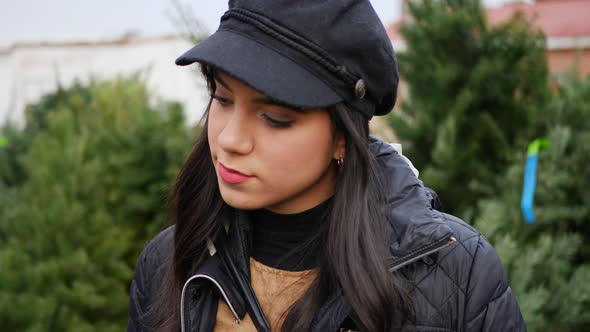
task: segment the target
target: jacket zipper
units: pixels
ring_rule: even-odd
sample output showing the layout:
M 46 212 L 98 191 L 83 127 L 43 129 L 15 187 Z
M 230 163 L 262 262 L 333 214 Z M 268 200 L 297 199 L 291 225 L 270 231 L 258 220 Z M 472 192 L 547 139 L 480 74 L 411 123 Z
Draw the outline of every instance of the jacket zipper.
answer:
M 185 332 L 184 304 L 185 292 L 189 283 L 193 280 L 199 278 L 204 278 L 211 281 L 220 291 L 222 295 L 229 307 L 236 320 L 236 324 L 240 324 L 241 321 L 229 299 L 220 284 L 213 278 L 209 276 L 201 274 L 193 276 L 186 281 L 183 288 L 181 295 L 181 332 Z
M 422 258 L 432 254 L 441 250 L 451 245 L 456 242 L 456 238 L 449 236 L 451 237 L 444 238 L 430 245 L 424 247 L 403 258 L 402 258 L 389 269 L 390 272 L 393 272 L 405 266 Z

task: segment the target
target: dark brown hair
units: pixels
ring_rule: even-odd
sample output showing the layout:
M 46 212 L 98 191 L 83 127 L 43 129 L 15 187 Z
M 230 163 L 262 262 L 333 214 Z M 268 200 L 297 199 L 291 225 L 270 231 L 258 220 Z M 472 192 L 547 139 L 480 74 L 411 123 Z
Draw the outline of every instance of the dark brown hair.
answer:
M 336 132 L 343 134 L 346 140 L 346 152 L 343 165 L 338 173 L 335 191 L 326 222 L 324 236 L 320 250 L 320 262 L 317 276 L 311 286 L 287 313 L 282 327 L 282 331 L 302 331 L 309 330 L 314 316 L 321 306 L 340 289 L 352 309 L 354 322 L 364 331 L 387 331 L 398 330 L 414 321 L 414 308 L 409 298 L 386 267 L 386 221 L 383 213 L 384 199 L 375 160 L 368 148 L 369 138 L 368 120 L 359 112 L 352 110 L 343 103 L 328 107 Z M 159 296 L 159 301 L 154 308 L 154 322 L 160 331 L 178 331 L 180 327 L 180 294 L 183 284 L 190 276 L 191 269 L 202 261 L 207 254 L 206 244 L 207 238 L 215 238 L 220 231 L 228 208 L 221 197 L 209 149 L 207 134 L 207 120 L 205 127 L 178 176 L 169 194 L 168 207 L 175 226 L 174 256 L 168 267 Z M 210 67 L 202 66 L 203 73 L 207 80 L 210 93 L 215 91 L 215 72 Z

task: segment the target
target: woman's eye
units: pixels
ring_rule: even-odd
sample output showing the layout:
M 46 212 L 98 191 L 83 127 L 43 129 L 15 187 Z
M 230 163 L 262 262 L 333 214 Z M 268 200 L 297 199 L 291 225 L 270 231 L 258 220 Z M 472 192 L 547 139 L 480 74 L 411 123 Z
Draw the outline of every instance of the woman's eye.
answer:
M 270 116 L 266 114 L 262 114 L 262 117 L 266 120 L 269 125 L 273 127 L 280 128 L 288 127 L 295 121 L 291 120 L 279 120 Z
M 223 106 L 227 106 L 231 104 L 232 103 L 230 99 L 219 95 L 212 94 L 211 97 L 211 98 L 216 100 L 219 104 Z

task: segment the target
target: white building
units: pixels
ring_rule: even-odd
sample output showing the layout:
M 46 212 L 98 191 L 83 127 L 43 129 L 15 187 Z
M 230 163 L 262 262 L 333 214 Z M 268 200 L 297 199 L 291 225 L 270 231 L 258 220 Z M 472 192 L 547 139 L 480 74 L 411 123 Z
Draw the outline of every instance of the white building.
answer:
M 89 78 L 106 79 L 141 71 L 146 73 L 148 87 L 154 96 L 167 100 L 175 100 L 184 104 L 188 123 L 193 124 L 199 120 L 205 109 L 207 101 L 207 95 L 205 84 L 195 69 L 176 66 L 173 60 L 192 46 L 188 41 L 172 36 L 147 38 L 130 38 L 90 42 L 36 43 L 18 43 L 0 47 L 0 125 L 8 119 L 19 124 L 23 123 L 25 105 L 36 103 L 43 95 L 55 90 L 58 84 L 67 88 L 77 79 L 86 82 Z

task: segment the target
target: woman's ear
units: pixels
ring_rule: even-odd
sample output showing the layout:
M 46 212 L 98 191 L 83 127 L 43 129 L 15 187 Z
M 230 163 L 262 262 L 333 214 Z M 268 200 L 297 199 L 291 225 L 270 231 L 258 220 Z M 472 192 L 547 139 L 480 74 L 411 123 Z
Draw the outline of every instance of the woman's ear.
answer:
M 340 133 L 335 136 L 334 147 L 334 152 L 333 159 L 337 160 L 338 161 L 343 161 L 345 156 L 346 144 L 346 140 L 343 134 Z

